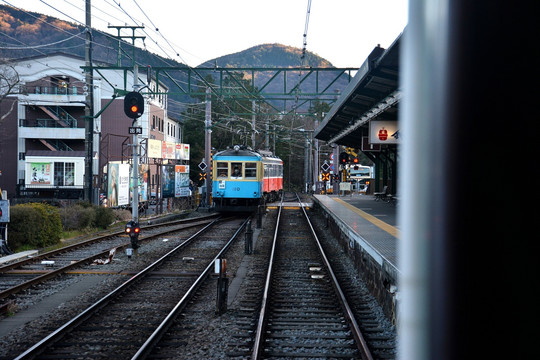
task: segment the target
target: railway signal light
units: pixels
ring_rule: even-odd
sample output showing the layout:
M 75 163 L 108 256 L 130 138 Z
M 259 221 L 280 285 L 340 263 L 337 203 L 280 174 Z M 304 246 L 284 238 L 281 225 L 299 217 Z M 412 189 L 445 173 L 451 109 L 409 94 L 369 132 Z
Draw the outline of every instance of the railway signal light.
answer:
M 349 155 L 345 152 L 341 152 L 339 156 L 339 163 L 342 164 L 346 164 L 348 161 L 348 157 Z
M 137 249 L 139 247 L 138 242 L 138 237 L 140 233 L 140 228 L 139 223 L 132 220 L 125 224 L 125 233 L 129 235 L 130 236 L 131 244 L 133 249 Z
M 141 116 L 144 112 L 144 100 L 143 96 L 139 93 L 134 91 L 127 94 L 124 99 L 124 112 L 129 118 L 136 119 Z

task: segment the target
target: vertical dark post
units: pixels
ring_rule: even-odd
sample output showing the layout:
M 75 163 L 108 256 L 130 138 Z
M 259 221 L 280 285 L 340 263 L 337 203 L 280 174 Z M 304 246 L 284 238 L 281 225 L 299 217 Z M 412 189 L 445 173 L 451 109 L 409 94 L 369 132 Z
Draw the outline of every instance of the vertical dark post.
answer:
M 251 220 L 249 220 L 246 226 L 245 239 L 245 255 L 249 255 L 253 253 L 253 231 L 251 228 Z
M 205 146 L 206 180 L 205 179 L 206 187 L 206 207 L 210 207 L 211 205 L 212 182 L 211 177 L 211 134 L 212 130 L 211 107 L 211 90 L 208 86 L 206 89 L 206 97 L 205 120 Z
M 259 205 L 257 209 L 257 218 L 256 227 L 257 229 L 261 229 L 262 227 L 262 219 L 263 213 L 265 210 L 266 205 Z
M 87 88 L 86 92 L 85 123 L 85 164 L 84 187 L 84 199 L 93 204 L 93 139 L 94 133 L 93 129 L 94 125 L 93 110 L 93 79 L 92 56 L 92 40 L 91 17 L 91 0 L 86 0 L 86 28 L 85 51 L 85 64 L 86 68 L 85 83 Z

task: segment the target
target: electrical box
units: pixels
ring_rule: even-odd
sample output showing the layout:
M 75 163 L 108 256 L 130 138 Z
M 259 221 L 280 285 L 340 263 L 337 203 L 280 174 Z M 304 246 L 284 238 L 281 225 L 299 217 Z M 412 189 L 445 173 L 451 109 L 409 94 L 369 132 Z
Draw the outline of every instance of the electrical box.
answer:
M 10 221 L 9 211 L 10 207 L 9 204 L 9 200 L 0 200 L 0 223 L 6 223 Z

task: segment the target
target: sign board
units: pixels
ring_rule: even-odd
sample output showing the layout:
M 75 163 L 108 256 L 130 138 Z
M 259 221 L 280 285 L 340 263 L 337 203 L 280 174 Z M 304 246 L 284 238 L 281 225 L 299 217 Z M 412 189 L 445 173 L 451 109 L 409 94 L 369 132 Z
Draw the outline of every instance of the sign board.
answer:
M 398 121 L 376 121 L 372 120 L 374 121 L 370 121 L 370 132 L 369 143 L 374 144 L 398 144 L 399 132 Z
M 190 195 L 190 191 L 189 187 L 190 183 L 189 174 L 189 165 L 175 165 L 175 197 L 185 197 Z
M 128 132 L 130 135 L 135 134 L 142 134 L 142 127 L 129 127 Z
M 10 209 L 9 204 L 9 200 L 0 200 L 0 223 L 6 223 L 10 221 L 10 216 L 9 211 Z
M 149 158 L 161 158 L 162 150 L 161 145 L 162 147 L 161 142 L 160 140 L 152 139 L 148 139 L 147 153 Z
M 321 170 L 325 172 L 326 172 L 330 169 L 330 165 L 327 164 L 326 161 L 321 165 Z

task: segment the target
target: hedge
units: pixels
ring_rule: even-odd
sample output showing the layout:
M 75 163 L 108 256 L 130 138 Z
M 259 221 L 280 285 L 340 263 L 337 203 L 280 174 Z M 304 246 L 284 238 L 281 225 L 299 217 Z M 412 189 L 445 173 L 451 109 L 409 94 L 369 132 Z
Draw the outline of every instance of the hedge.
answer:
M 62 225 L 58 209 L 55 207 L 42 203 L 29 203 L 14 206 L 10 208 L 10 222 L 8 232 L 8 242 L 11 248 L 15 249 L 23 247 L 26 248 L 41 248 L 55 244 L 60 241 L 62 233 Z

